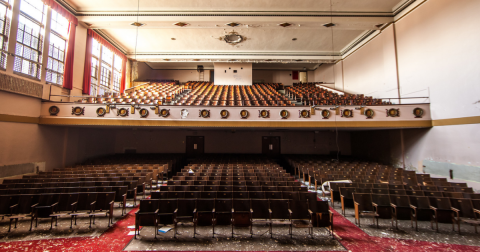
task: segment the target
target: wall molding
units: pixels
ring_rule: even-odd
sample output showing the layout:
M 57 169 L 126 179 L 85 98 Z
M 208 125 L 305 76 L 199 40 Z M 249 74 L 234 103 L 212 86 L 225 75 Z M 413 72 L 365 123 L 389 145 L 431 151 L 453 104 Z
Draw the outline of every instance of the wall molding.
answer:
M 52 118 L 46 118 L 25 116 L 0 114 L 0 122 L 30 123 L 48 125 L 91 125 L 114 126 L 149 126 L 172 127 L 213 127 L 211 128 L 226 127 L 234 128 L 243 127 L 263 127 L 298 128 L 329 128 L 333 127 L 344 128 L 368 128 L 372 127 L 387 128 L 401 128 L 447 126 L 457 125 L 480 124 L 480 116 L 458 118 L 442 119 L 427 121 L 405 121 L 383 122 L 337 122 L 311 121 L 302 122 L 294 121 L 290 122 L 286 121 L 279 122 L 273 121 L 262 122 L 254 121 L 231 121 L 227 122 L 207 121 L 163 120 L 159 121 L 133 120 L 90 119 Z
M 14 115 L 0 114 L 0 122 L 6 122 L 23 123 L 38 124 L 41 118 L 37 117 L 22 116 Z
M 474 116 L 472 117 L 452 118 L 448 119 L 444 119 L 432 120 L 432 126 L 442 126 L 459 125 L 476 124 L 480 124 L 480 116 Z
M 101 119 L 58 118 L 40 118 L 39 124 L 46 125 L 57 125 L 112 126 L 166 127 L 193 127 L 224 128 L 336 128 L 334 127 L 343 128 L 425 128 L 432 127 L 432 123 L 430 120 L 414 121 L 392 121 L 388 122 L 372 121 L 343 122 L 307 121 L 227 121 L 223 122 L 215 121 L 198 121 L 176 120 L 145 120 Z

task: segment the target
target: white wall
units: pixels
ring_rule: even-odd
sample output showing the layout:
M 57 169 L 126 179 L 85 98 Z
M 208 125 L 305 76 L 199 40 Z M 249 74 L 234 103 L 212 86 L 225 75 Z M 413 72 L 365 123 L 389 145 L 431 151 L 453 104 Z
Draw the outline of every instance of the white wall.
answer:
M 478 32 L 480 1 L 476 0 L 450 1 L 446 0 L 428 1 L 396 24 L 399 72 L 402 97 L 414 97 L 430 95 L 431 100 L 432 118 L 437 119 L 480 116 L 480 84 L 480 50 L 479 46 L 480 36 Z
M 320 66 L 313 72 L 314 78 L 314 82 L 324 82 L 322 83 L 334 84 L 332 85 L 328 85 L 328 87 L 344 91 L 343 75 L 342 70 L 343 72 L 342 66 L 343 62 L 341 60 L 340 62 L 334 65 L 335 64 L 323 64 Z M 309 78 L 309 82 L 312 82 L 310 79 Z
M 151 68 L 144 62 L 138 62 L 138 80 L 163 80 L 167 79 L 168 80 L 172 79 L 173 80 L 177 80 L 181 82 L 195 81 L 199 81 L 200 73 L 195 70 L 155 70 Z M 210 81 L 210 70 L 204 70 L 204 81 Z
M 252 85 L 252 63 L 220 63 L 214 62 L 214 81 L 216 85 Z
M 396 68 L 396 62 L 394 36 L 394 29 L 392 24 L 380 34 L 360 49 L 343 60 L 344 91 L 350 93 L 363 94 L 377 98 L 398 98 L 398 92 Z
M 480 52 L 479 48 L 480 33 L 476 32 L 480 17 L 477 12 L 480 8 L 480 1 L 476 0 L 453 1 L 445 0 L 429 0 L 395 24 L 395 29 L 391 27 L 344 60 L 345 91 L 354 91 L 376 96 L 395 96 L 395 75 L 393 31 L 395 32 L 398 61 L 398 72 L 401 97 L 430 96 L 432 120 L 480 116 L 480 70 Z M 478 155 L 480 136 L 478 124 L 466 124 L 462 125 L 436 126 L 430 129 L 403 130 L 405 146 L 405 167 L 414 167 L 421 170 L 423 160 L 470 166 L 480 167 L 480 155 Z M 400 139 L 400 130 L 392 131 L 389 137 L 383 138 L 378 136 L 370 141 L 389 139 L 391 161 L 402 161 Z M 359 151 L 354 147 L 354 153 Z

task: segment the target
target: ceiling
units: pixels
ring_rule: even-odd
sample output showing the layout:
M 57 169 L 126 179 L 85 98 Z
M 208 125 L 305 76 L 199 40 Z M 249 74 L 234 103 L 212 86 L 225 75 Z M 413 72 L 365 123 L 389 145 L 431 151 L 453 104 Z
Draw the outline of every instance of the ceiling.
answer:
M 155 70 L 196 70 L 198 65 L 202 65 L 205 70 L 214 70 L 214 62 L 198 61 L 200 62 L 145 62 L 149 67 Z M 252 69 L 255 70 L 303 70 L 304 68 L 307 70 L 315 70 L 322 63 L 307 63 L 303 62 L 289 63 L 282 63 L 270 62 L 268 63 L 252 63 Z
M 56 0 L 77 16 L 81 24 L 96 31 L 110 41 L 131 58 L 135 58 L 140 61 L 157 62 L 178 62 L 184 63 L 198 61 L 223 61 L 231 59 L 254 62 L 268 59 L 277 62 L 294 62 L 299 59 L 305 60 L 301 64 L 313 64 L 330 63 L 338 59 L 354 46 L 377 30 L 381 29 L 394 20 L 396 14 L 419 0 L 265 0 L 244 0 L 240 1 L 226 0 L 187 0 L 181 1 L 147 0 Z M 233 45 L 225 42 L 222 37 L 234 31 L 244 37 L 243 42 Z M 138 29 L 130 24 L 137 21 L 146 24 Z M 188 24 L 183 27 L 174 26 L 178 21 Z M 325 23 L 335 23 L 333 28 L 324 27 Z M 232 22 L 239 23 L 236 27 L 227 26 Z M 290 23 L 288 27 L 278 26 L 282 23 Z

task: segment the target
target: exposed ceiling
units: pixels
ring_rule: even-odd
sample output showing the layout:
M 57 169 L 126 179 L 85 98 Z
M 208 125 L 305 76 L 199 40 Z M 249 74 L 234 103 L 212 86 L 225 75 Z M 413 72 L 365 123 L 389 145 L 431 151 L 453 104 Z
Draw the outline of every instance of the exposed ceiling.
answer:
M 396 14 L 418 0 L 262 0 L 245 0 L 241 1 L 225 0 L 186 0 L 182 1 L 162 0 L 76 0 L 56 0 L 76 14 L 81 24 L 96 30 L 127 54 L 128 58 L 135 58 L 140 61 L 157 62 L 180 62 L 210 61 L 235 59 L 252 62 L 266 60 L 290 62 L 301 59 L 310 64 L 328 63 L 335 60 L 369 35 L 393 21 Z M 244 37 L 242 42 L 234 45 L 226 43 L 222 37 L 233 31 Z M 130 24 L 137 21 L 146 24 L 138 29 Z M 187 25 L 182 28 L 173 24 L 182 22 Z M 334 23 L 333 28 L 324 27 L 325 23 Z M 227 26 L 232 22 L 239 23 L 236 27 Z M 278 26 L 282 23 L 290 23 L 288 27 Z

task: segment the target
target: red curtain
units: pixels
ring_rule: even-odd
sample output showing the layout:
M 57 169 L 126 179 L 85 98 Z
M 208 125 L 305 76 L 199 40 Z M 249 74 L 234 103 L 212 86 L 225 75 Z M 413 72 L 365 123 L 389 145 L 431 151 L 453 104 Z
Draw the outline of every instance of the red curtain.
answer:
M 75 39 L 76 29 L 76 25 L 71 22 L 70 21 L 69 28 L 69 35 L 68 44 L 66 52 L 66 57 L 65 61 L 64 72 L 63 87 L 67 89 L 72 90 L 73 86 L 73 75 L 74 57 Z
M 90 94 L 90 90 L 91 82 L 90 84 L 91 76 L 91 69 L 92 47 L 93 39 L 94 39 L 101 44 L 106 47 L 122 59 L 122 71 L 120 92 L 123 92 L 125 88 L 126 70 L 126 65 L 127 57 L 120 51 L 99 35 L 89 28 L 87 31 L 87 43 L 85 60 L 84 71 L 83 90 L 83 94 Z
M 90 95 L 91 77 L 91 68 L 92 52 L 92 48 L 93 38 L 90 34 L 94 32 L 91 29 L 87 30 L 87 34 L 86 51 L 84 63 L 84 74 L 83 85 L 83 89 L 82 93 L 85 94 Z
M 299 72 L 297 71 L 292 71 L 292 80 L 298 80 L 299 76 Z
M 49 7 L 54 10 L 69 21 L 69 36 L 67 48 L 66 52 L 66 56 L 64 70 L 64 74 L 63 87 L 67 89 L 71 90 L 73 86 L 73 69 L 74 55 L 76 26 L 78 25 L 78 20 L 76 17 L 53 0 L 42 0 L 43 3 Z
M 52 9 L 54 10 L 71 22 L 76 26 L 78 25 L 78 19 L 72 14 L 68 11 L 63 8 L 62 6 L 55 2 L 55 0 L 42 0 L 43 3 L 48 6 Z
M 122 74 L 121 78 L 120 93 L 124 93 L 126 80 L 126 66 L 127 60 L 125 59 L 127 58 L 123 59 L 122 66 Z

